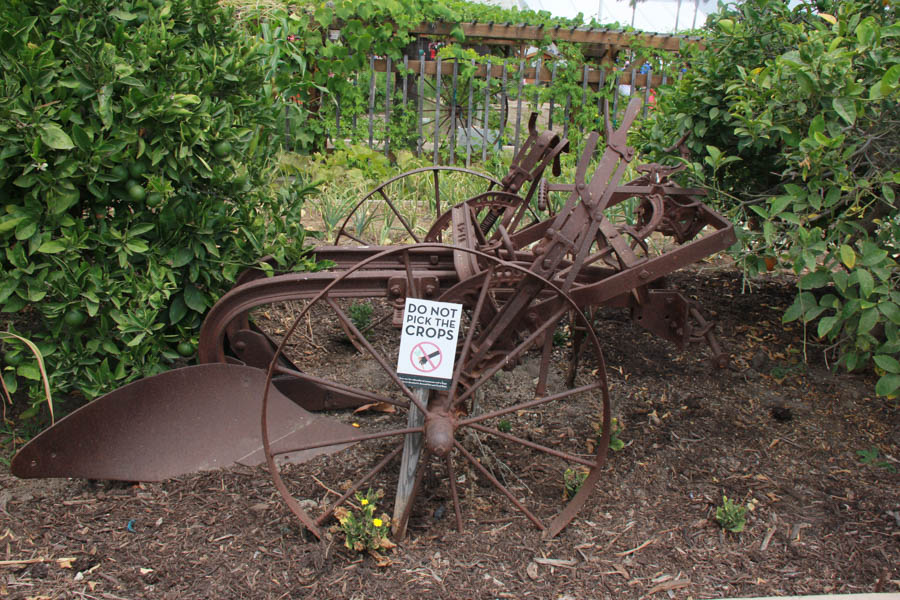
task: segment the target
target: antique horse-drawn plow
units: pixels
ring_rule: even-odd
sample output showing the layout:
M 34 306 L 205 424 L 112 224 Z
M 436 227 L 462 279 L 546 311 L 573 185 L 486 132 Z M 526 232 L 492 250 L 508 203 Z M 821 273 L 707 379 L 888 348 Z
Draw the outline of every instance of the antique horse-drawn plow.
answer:
M 439 168 L 423 169 L 435 178 L 436 219 L 423 236 L 410 226 L 383 186 L 359 202 L 339 230 L 335 245 L 315 248 L 316 257 L 333 265 L 326 271 L 265 276 L 250 272 L 210 310 L 200 334 L 200 363 L 135 382 L 86 405 L 34 439 L 15 458 L 11 469 L 18 476 L 153 480 L 234 463 L 265 464 L 290 510 L 317 536 L 339 507 L 370 487 L 386 490 L 393 504 L 392 529 L 402 537 L 412 514 L 438 514 L 451 505 L 459 530 L 468 515 L 501 497 L 549 536 L 559 532 L 586 502 L 601 475 L 612 430 L 610 402 L 601 344 L 592 325 L 592 309 L 603 306 L 627 307 L 634 322 L 677 345 L 706 340 L 717 364 L 726 360 L 707 321 L 687 298 L 663 285 L 663 276 L 734 243 L 732 226 L 698 200 L 699 190 L 683 189 L 668 179 L 674 169 L 656 165 L 638 167 L 642 177 L 622 186 L 619 181 L 634 155 L 625 138 L 641 102 L 631 101 L 617 130 L 606 121 L 606 148 L 591 176 L 587 173 L 600 136 L 592 133 L 578 163 L 574 184 L 548 185 L 541 177 L 568 144 L 551 132 L 532 131 L 505 178 L 481 194 L 440 212 Z M 408 386 L 396 372 L 399 326 L 404 320 L 403 307 L 409 298 L 461 304 L 460 329 L 451 380 L 441 390 Z M 352 229 L 353 217 L 380 206 L 381 216 L 369 214 L 361 221 L 389 220 L 408 234 L 408 245 L 371 246 L 363 228 Z M 583 484 L 561 502 L 563 474 L 582 473 Z M 280 303 L 294 318 L 258 327 L 271 316 L 266 307 Z M 630 200 L 635 209 L 630 221 L 610 217 L 615 207 Z M 572 337 L 567 362 L 555 342 L 564 330 Z M 563 206 L 547 216 L 548 193 L 565 195 Z M 361 299 L 370 307 L 362 319 L 357 313 Z M 594 418 L 581 418 L 586 406 Z

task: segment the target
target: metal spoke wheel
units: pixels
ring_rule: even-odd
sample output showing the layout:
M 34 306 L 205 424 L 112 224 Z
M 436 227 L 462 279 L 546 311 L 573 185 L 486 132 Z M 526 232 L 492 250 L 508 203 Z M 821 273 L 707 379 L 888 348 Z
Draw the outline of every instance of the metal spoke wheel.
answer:
M 292 512 L 317 536 L 324 535 L 337 508 L 356 509 L 355 493 L 381 489 L 385 494 L 376 514 L 388 516 L 396 537 L 402 538 L 407 528 L 420 529 L 445 515 L 461 531 L 467 522 L 493 518 L 528 519 L 549 536 L 558 533 L 587 501 L 605 463 L 610 427 L 610 408 L 602 352 L 596 336 L 571 298 L 550 282 L 530 273 L 526 268 L 473 250 L 454 249 L 472 255 L 482 271 L 444 290 L 437 299 L 463 305 L 454 368 L 448 391 L 438 391 L 407 387 L 396 375 L 400 332 L 390 326 L 390 307 L 368 299 L 375 307 L 367 326 L 354 318 L 351 299 L 340 296 L 342 281 L 375 260 L 394 260 L 405 268 L 409 297 L 418 297 L 418 275 L 410 266 L 410 248 L 388 249 L 341 274 L 315 297 L 302 303 L 269 368 L 267 378 L 295 377 L 298 384 L 341 397 L 364 400 L 366 405 L 356 411 L 332 411 L 329 416 L 350 426 L 349 433 L 323 438 L 295 448 L 277 448 L 266 426 L 268 399 L 263 400 L 262 433 L 267 463 L 275 485 Z M 566 385 L 566 359 L 553 345 L 555 329 L 568 320 L 586 331 L 587 340 L 582 346 L 582 366 L 572 387 Z M 301 465 L 282 465 L 279 459 L 299 451 L 343 446 L 342 450 Z M 339 339 L 350 334 L 364 351 L 359 352 Z M 302 374 L 284 366 L 290 360 L 303 366 Z M 437 244 L 420 244 L 414 250 L 447 248 Z
M 423 133 L 441 146 L 454 148 L 463 154 L 467 147 L 474 151 L 481 151 L 483 145 L 497 145 L 500 141 L 509 117 L 509 101 L 499 78 L 491 78 L 490 82 L 474 75 L 474 69 L 470 62 L 447 60 L 442 62 L 441 78 L 426 79 L 422 105 L 423 117 Z
M 446 209 L 482 192 L 499 187 L 501 183 L 489 175 L 468 169 L 446 166 L 431 166 L 408 171 L 386 181 L 371 191 L 358 202 L 343 221 L 334 240 L 334 245 L 395 245 L 416 243 L 422 241 L 436 219 Z

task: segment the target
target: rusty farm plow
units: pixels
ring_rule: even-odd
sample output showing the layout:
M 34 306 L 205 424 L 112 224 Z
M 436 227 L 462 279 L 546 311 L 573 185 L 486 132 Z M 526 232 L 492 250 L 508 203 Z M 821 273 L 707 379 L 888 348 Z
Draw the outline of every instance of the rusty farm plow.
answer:
M 486 191 L 454 206 L 441 197 L 439 179 L 453 168 L 435 167 L 416 171 L 434 182 L 431 201 L 437 215 L 426 232 L 417 231 L 391 196 L 389 184 L 404 180 L 405 175 L 384 183 L 358 203 L 338 231 L 334 245 L 315 248 L 316 259 L 332 265 L 328 270 L 265 276 L 251 271 L 210 310 L 201 332 L 199 364 L 137 381 L 85 406 L 32 440 L 13 460 L 16 476 L 154 480 L 235 463 L 266 465 L 282 499 L 308 530 L 321 537 L 335 511 L 369 489 L 384 489 L 395 534 L 402 537 L 411 519 L 448 507 L 459 529 L 480 510 L 502 502 L 549 535 L 558 534 L 584 505 L 601 476 L 611 433 L 611 409 L 601 342 L 592 325 L 593 310 L 606 306 L 628 309 L 635 323 L 676 345 L 705 340 L 716 364 L 728 360 L 698 307 L 664 282 L 665 275 L 732 245 L 735 238 L 730 224 L 702 203 L 700 190 L 684 189 L 669 179 L 674 170 L 657 164 L 637 167 L 642 176 L 623 185 L 620 181 L 634 153 L 626 144 L 626 132 L 639 111 L 639 100 L 631 100 L 618 130 L 606 123 L 605 148 L 594 170 L 588 173 L 601 136 L 591 133 L 571 184 L 547 184 L 541 176 L 568 146 L 553 132 L 538 132 L 532 120 L 531 135 L 501 182 L 485 177 Z M 448 357 L 424 343 L 408 360 L 425 374 L 443 360 L 454 365 L 441 386 L 421 387 L 398 375 L 399 326 L 409 323 L 420 333 L 440 336 L 441 320 L 405 314 L 404 307 L 417 299 L 457 306 L 458 337 Z M 583 484 L 561 501 L 563 473 L 580 473 Z M 392 246 L 378 246 L 370 232 L 392 226 Z M 635 208 L 627 220 L 613 215 L 624 202 Z M 565 198 L 553 210 L 550 196 Z M 566 349 L 554 344 L 564 337 L 570 341 Z

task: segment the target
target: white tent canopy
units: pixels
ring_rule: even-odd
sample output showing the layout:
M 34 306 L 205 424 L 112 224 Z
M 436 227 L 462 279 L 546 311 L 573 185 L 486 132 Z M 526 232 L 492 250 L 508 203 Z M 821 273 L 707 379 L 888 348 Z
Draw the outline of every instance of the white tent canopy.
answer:
M 508 8 L 514 7 L 548 11 L 553 15 L 572 18 L 581 12 L 587 21 L 592 17 L 605 24 L 617 22 L 622 26 L 628 25 L 642 31 L 661 33 L 672 33 L 702 26 L 705 22 L 706 16 L 716 10 L 718 3 L 714 0 L 639 0 L 633 5 L 627 0 L 482 0 L 483 3 L 502 6 Z

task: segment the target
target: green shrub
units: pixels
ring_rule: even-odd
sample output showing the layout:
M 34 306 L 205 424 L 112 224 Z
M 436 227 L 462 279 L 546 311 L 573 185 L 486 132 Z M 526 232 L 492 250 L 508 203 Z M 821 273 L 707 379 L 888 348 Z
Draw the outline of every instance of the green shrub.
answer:
M 18 330 L 26 329 L 46 359 L 53 390 L 91 398 L 131 380 L 163 370 L 194 345 L 203 314 L 241 271 L 269 252 L 282 262 L 298 260 L 302 238 L 298 207 L 288 188 L 279 198 L 263 186 L 281 116 L 263 66 L 266 46 L 234 28 L 230 13 L 211 0 L 7 0 L 0 5 L 0 138 L 0 272 L 0 308 Z M 11 390 L 17 389 L 17 375 L 37 389 L 36 364 L 26 359 L 18 365 L 3 365 L 3 377 Z
M 687 143 L 699 161 L 690 163 L 692 176 L 712 189 L 717 203 L 737 224 L 741 245 L 735 250 L 750 277 L 781 262 L 798 274 L 798 296 L 783 317 L 785 322 L 801 320 L 846 369 L 855 370 L 873 364 L 880 377 L 875 392 L 889 397 L 900 392 L 900 290 L 900 230 L 897 197 L 900 186 L 900 152 L 896 130 L 900 121 L 900 29 L 893 4 L 877 0 L 801 3 L 791 10 L 786 3 L 773 0 L 751 0 L 725 8 L 710 20 L 705 49 L 695 51 L 682 81 L 660 96 L 658 109 L 642 130 L 643 145 L 659 148 L 682 133 L 689 134 Z

